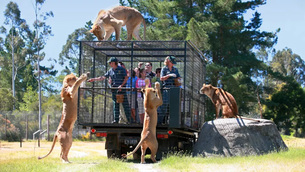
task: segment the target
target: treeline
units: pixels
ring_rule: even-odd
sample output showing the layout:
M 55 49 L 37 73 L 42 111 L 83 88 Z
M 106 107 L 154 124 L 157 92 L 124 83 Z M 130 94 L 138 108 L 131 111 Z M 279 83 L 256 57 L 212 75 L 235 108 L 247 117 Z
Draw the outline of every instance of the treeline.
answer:
M 240 114 L 252 117 L 261 117 L 273 120 L 284 134 L 299 136 L 305 136 L 305 104 L 304 75 L 305 63 L 303 59 L 289 48 L 277 51 L 272 48 L 277 42 L 280 28 L 274 31 L 260 31 L 262 19 L 259 12 L 254 12 L 251 19 L 245 21 L 244 14 L 249 10 L 254 10 L 267 2 L 262 0 L 251 0 L 247 1 L 233 0 L 177 0 L 173 1 L 145 0 L 120 0 L 121 5 L 134 7 L 144 15 L 147 25 L 146 40 L 191 40 L 205 55 L 209 59 L 207 67 L 207 83 L 220 87 L 231 93 L 237 101 Z M 77 73 L 79 46 L 77 40 L 97 40 L 89 31 L 93 23 L 89 20 L 84 26 L 77 29 L 67 37 L 67 41 L 58 57 L 51 59 L 53 64 L 63 66 L 64 70 L 57 75 L 57 71 L 53 71 L 53 66 L 39 66 L 40 70 L 38 71 L 38 62 L 44 59 L 43 49 L 48 39 L 52 34 L 51 26 L 47 25 L 47 19 L 54 16 L 52 12 L 36 11 L 40 14 L 31 27 L 26 23 L 25 19 L 21 19 L 18 5 L 11 1 L 6 7 L 4 14 L 5 22 L 1 28 L 0 47 L 0 96 L 1 102 L 0 111 L 23 112 L 38 111 L 38 73 L 40 74 L 42 92 L 43 120 L 52 109 L 61 109 L 60 93 L 55 89 L 54 84 L 60 84 L 65 74 L 72 72 Z M 207 120 L 213 119 L 215 111 L 208 100 Z M 37 1 L 36 6 L 41 7 L 45 1 Z M 126 33 L 123 29 L 121 38 L 126 39 Z M 13 92 L 13 80 L 16 88 Z

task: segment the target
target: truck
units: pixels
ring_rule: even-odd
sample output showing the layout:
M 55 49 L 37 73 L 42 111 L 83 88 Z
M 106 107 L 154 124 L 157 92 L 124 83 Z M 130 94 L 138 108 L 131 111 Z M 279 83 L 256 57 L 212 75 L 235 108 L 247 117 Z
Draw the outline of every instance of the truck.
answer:
M 124 66 L 131 76 L 132 70 L 138 67 L 139 62 L 152 64 L 153 71 L 164 66 L 164 59 L 168 56 L 174 56 L 177 63 L 175 66 L 183 79 L 181 86 L 169 88 L 161 88 L 162 94 L 165 90 L 168 92 L 167 97 L 163 99 L 163 103 L 162 107 L 166 107 L 166 110 L 158 109 L 158 117 L 162 116 L 162 120 L 158 121 L 157 128 L 158 151 L 155 159 L 161 159 L 169 153 L 176 151 L 191 152 L 194 145 L 197 139 L 200 128 L 204 122 L 205 106 L 205 97 L 199 94 L 200 89 L 205 81 L 206 65 L 207 61 L 202 52 L 190 41 L 80 41 L 79 58 L 79 76 L 83 73 L 90 72 L 90 77 L 95 78 L 103 75 L 111 68 L 106 61 L 112 57 L 116 57 Z M 123 103 L 119 103 L 120 107 L 120 122 L 116 123 L 112 123 L 113 119 L 113 105 L 112 92 L 117 90 L 111 86 L 111 80 L 104 80 L 99 82 L 85 83 L 80 87 L 78 94 L 78 124 L 85 128 L 89 128 L 92 135 L 99 137 L 106 137 L 105 146 L 108 158 L 121 158 L 121 155 L 132 151 L 140 140 L 140 137 L 143 126 L 139 121 L 138 107 L 136 105 L 136 119 L 133 123 L 128 119 L 123 120 L 126 113 L 126 109 L 122 108 Z M 130 109 L 133 100 L 137 104 L 136 100 L 131 98 L 134 90 L 138 95 L 138 89 L 133 86 L 121 88 L 127 92 L 124 97 Z M 133 156 L 134 159 L 138 159 L 142 153 L 138 150 Z M 148 149 L 147 154 L 150 154 Z

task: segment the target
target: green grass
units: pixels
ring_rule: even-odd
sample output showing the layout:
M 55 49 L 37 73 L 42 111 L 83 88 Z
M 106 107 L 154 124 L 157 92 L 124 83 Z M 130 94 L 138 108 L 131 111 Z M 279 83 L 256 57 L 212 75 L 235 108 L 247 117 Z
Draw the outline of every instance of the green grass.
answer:
M 36 146 L 37 142 L 24 142 L 21 149 L 18 142 L 6 142 L 2 141 L 0 151 L 0 172 L 25 172 L 29 171 L 34 172 L 82 172 L 109 171 L 135 171 L 133 167 L 126 163 L 121 160 L 114 160 L 108 159 L 105 155 L 104 146 L 103 142 L 84 142 L 74 141 L 69 156 L 70 164 L 62 163 L 59 157 L 60 151 L 59 144 L 57 143 L 52 153 L 48 157 L 41 160 L 36 159 L 39 156 L 44 155 L 50 150 L 51 142 L 42 141 L 40 149 Z M 80 153 L 80 151 L 83 155 L 79 157 Z
M 57 143 L 51 155 L 45 159 L 37 160 L 37 156 L 45 155 L 49 151 L 51 142 L 42 142 L 40 148 L 37 147 L 35 142 L 24 142 L 23 146 L 21 149 L 18 142 L 13 143 L 1 141 L 0 152 L 0 172 L 25 172 L 29 171 L 34 172 L 84 172 L 107 171 L 122 171 L 126 172 L 133 171 L 142 171 L 134 166 L 140 162 L 138 161 L 132 161 L 130 156 L 127 161 L 107 159 L 103 142 L 86 142 L 74 141 L 69 156 L 69 160 L 73 162 L 69 164 L 62 163 L 59 158 L 60 150 L 59 144 Z M 215 157 L 211 158 L 193 157 L 189 155 L 173 154 L 168 156 L 158 163 L 147 165 L 159 171 L 186 171 L 186 172 L 190 171 L 194 172 L 199 171 L 209 171 L 213 172 L 220 171 L 258 171 L 264 172 L 268 171 L 281 172 L 288 171 L 297 172 L 305 171 L 305 139 L 301 139 L 288 136 L 284 136 L 283 138 L 289 149 L 288 151 L 278 152 L 258 156 L 238 157 Z M 150 158 L 149 154 L 146 158 Z
M 134 170 L 130 165 L 120 160 L 110 160 L 103 156 L 94 156 L 96 157 L 76 158 L 71 158 L 72 163 L 68 164 L 60 162 L 59 158 L 46 158 L 42 160 L 37 160 L 37 158 L 28 158 L 20 160 L 6 160 L 0 162 L 0 172 L 23 172 L 27 171 L 36 172 L 57 172 L 61 171 L 66 172 L 84 172 L 107 171 L 124 171 L 129 172 Z
M 186 155 L 176 156 L 178 155 L 170 156 L 160 162 L 159 168 L 165 171 L 227 171 L 277 171 L 275 172 L 284 171 L 305 171 L 305 148 L 291 148 L 287 151 L 267 154 L 258 156 L 236 157 L 225 157 L 227 158 L 220 157 L 216 157 L 208 158 L 185 156 Z

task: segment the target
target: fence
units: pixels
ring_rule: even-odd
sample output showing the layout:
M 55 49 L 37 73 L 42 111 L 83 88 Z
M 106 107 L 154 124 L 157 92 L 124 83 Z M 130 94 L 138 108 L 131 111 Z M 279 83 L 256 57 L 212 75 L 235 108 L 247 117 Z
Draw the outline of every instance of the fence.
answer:
M 13 111 L 15 112 L 8 111 L 3 112 L 0 112 L 0 140 L 17 141 L 21 139 L 26 139 L 24 140 L 33 139 L 33 133 L 38 130 L 39 130 L 38 113 L 39 112 L 27 112 Z M 42 111 L 42 131 L 47 130 L 48 117 L 49 115 L 49 139 L 52 139 L 52 137 L 57 129 L 59 122 L 61 118 L 61 111 L 59 111 L 52 114 L 46 114 Z M 82 131 L 81 132 L 81 127 L 77 126 L 77 121 L 74 128 L 73 137 L 78 137 Z M 43 139 L 48 139 L 48 134 L 46 131 L 42 136 Z

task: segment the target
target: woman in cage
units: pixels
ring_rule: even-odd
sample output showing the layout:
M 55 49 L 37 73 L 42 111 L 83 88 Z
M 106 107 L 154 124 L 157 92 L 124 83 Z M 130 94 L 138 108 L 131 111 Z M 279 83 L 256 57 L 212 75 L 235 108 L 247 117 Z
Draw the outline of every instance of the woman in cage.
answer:
M 178 70 L 174 65 L 176 64 L 176 61 L 174 56 L 167 56 L 164 61 L 164 66 L 161 70 L 161 74 L 160 79 L 161 80 L 163 84 L 162 83 L 163 88 L 165 88 L 162 95 L 163 97 L 163 104 L 161 107 L 161 114 L 158 115 L 158 123 L 167 123 L 166 117 L 169 115 L 169 89 L 175 87 L 180 87 L 181 85 L 180 81 L 181 77 Z
M 143 68 L 139 70 L 139 77 L 136 82 L 136 87 L 138 92 L 137 95 L 138 108 L 138 112 L 140 120 L 140 123 L 143 124 L 145 111 L 143 102 L 144 100 L 143 93 L 142 95 L 141 88 L 145 88 L 145 86 L 146 72 L 144 68 Z M 151 84 L 148 86 L 151 87 Z

